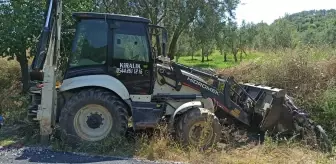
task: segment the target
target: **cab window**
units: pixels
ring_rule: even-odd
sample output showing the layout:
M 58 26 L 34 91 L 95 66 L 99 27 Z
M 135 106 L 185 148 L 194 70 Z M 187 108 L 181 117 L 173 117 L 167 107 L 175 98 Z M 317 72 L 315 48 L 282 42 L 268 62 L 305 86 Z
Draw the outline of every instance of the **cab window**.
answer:
M 97 20 L 91 19 L 93 20 L 81 20 L 78 24 L 76 31 L 75 39 L 73 46 L 72 55 L 70 58 L 70 68 L 72 67 L 85 66 L 102 65 L 106 63 L 107 53 L 107 32 L 108 26 L 105 20 Z
M 117 28 L 115 29 L 114 36 L 114 59 L 132 60 L 135 61 L 149 62 L 149 47 L 148 49 L 149 44 L 147 38 L 147 34 L 145 26 L 145 24 L 141 23 L 128 22 L 122 21 L 116 21 L 115 23 Z

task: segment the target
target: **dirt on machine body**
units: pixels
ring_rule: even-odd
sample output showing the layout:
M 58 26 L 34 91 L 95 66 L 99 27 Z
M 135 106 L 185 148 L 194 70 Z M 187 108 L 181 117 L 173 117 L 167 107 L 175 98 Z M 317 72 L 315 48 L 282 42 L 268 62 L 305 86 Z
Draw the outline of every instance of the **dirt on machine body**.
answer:
M 73 14 L 77 26 L 73 43 L 73 48 L 68 61 L 67 67 L 58 83 L 55 77 L 59 70 L 58 64 L 61 34 L 62 2 L 58 0 L 50 0 L 45 26 L 42 33 L 38 52 L 33 61 L 31 74 L 32 86 L 30 90 L 31 96 L 31 105 L 28 110 L 29 119 L 39 122 L 42 139 L 48 141 L 50 135 L 56 127 L 60 127 L 62 135 L 65 141 L 74 146 L 84 142 L 97 142 L 111 136 L 124 136 L 128 127 L 128 121 L 131 116 L 134 130 L 149 129 L 155 128 L 161 123 L 167 124 L 169 129 L 183 145 L 200 145 L 204 148 L 208 148 L 222 139 L 222 132 L 225 127 L 233 125 L 250 133 L 263 136 L 267 132 L 272 136 L 293 136 L 297 131 L 303 139 L 307 130 L 312 130 L 321 148 L 328 151 L 332 150 L 330 142 L 322 128 L 311 121 L 305 112 L 294 105 L 292 99 L 281 89 L 245 83 L 237 83 L 233 77 L 220 77 L 216 75 L 188 67 L 172 61 L 166 56 L 166 47 L 168 35 L 164 27 L 150 24 L 150 20 L 140 17 L 114 14 L 79 12 Z M 204 133 L 201 138 L 200 132 Z

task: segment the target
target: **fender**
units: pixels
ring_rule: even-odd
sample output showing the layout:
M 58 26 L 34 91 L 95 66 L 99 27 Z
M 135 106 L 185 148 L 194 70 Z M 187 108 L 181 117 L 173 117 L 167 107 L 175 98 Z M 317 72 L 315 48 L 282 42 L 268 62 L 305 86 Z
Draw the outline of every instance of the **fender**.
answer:
M 183 104 L 176 109 L 174 113 L 170 118 L 169 123 L 169 130 L 174 131 L 174 126 L 175 116 L 180 113 L 183 113 L 195 107 L 203 107 L 203 105 L 201 101 L 190 101 L 192 102 L 188 102 Z
M 117 79 L 111 76 L 107 75 L 89 75 L 87 76 L 82 76 L 66 79 L 63 82 L 59 90 L 62 92 L 73 89 L 82 87 L 93 86 L 102 87 L 110 90 L 114 92 L 118 95 L 124 100 L 128 100 L 130 99 L 130 95 L 126 87 Z

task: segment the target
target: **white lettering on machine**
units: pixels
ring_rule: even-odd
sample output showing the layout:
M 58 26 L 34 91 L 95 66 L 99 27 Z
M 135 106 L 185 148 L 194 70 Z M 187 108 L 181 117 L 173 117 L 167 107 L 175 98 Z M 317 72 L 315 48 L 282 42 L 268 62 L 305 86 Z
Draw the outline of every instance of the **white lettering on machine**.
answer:
M 207 85 L 195 79 L 188 77 L 187 80 L 203 88 L 204 89 L 205 89 L 217 95 L 219 95 L 219 93 L 216 89 L 212 88 L 211 88 Z
M 120 67 L 118 68 L 117 69 L 117 73 L 135 74 L 142 74 L 143 72 L 141 68 L 140 64 L 132 63 L 120 63 Z

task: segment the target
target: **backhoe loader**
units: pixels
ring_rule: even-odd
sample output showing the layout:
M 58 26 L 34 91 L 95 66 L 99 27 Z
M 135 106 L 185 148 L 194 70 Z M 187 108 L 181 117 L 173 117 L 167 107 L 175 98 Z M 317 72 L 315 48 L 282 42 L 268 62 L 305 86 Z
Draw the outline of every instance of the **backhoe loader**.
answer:
M 37 53 L 32 64 L 30 75 L 32 85 L 30 89 L 31 103 L 28 109 L 28 116 L 31 121 L 37 121 L 40 127 L 41 142 L 47 142 L 55 128 L 59 126 L 67 144 L 74 146 L 84 142 L 96 142 L 111 136 L 124 136 L 129 125 L 128 121 L 131 117 L 133 130 L 150 129 L 156 128 L 159 124 L 164 123 L 183 145 L 200 145 L 204 148 L 208 148 L 220 141 L 225 126 L 234 125 L 249 132 L 262 135 L 266 132 L 272 136 L 285 135 L 291 135 L 297 132 L 303 137 L 306 129 L 313 130 L 320 147 L 331 152 L 331 144 L 322 128 L 311 121 L 304 111 L 295 106 L 291 98 L 281 89 L 265 86 L 246 83 L 237 83 L 233 77 L 221 77 L 174 62 L 166 56 L 166 47 L 168 35 L 166 28 L 156 25 L 152 25 L 149 19 L 143 17 L 117 14 L 88 12 L 74 12 L 73 16 L 76 26 L 72 49 L 68 61 L 67 67 L 60 81 L 56 80 L 60 55 L 61 26 L 62 18 L 62 0 L 50 0 L 44 27 L 42 31 Z M 204 132 L 204 136 L 201 141 L 200 132 Z M 156 46 L 152 37 L 156 38 Z

